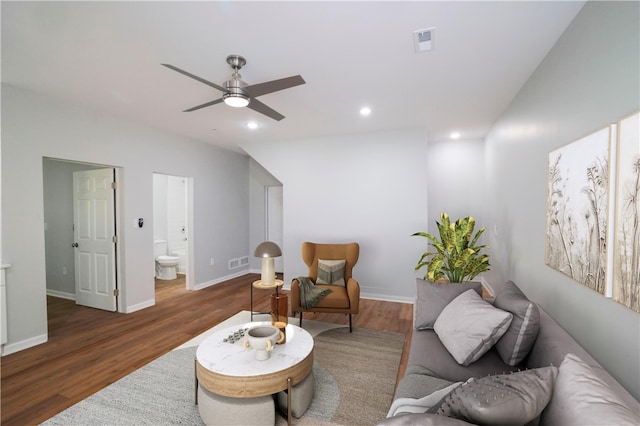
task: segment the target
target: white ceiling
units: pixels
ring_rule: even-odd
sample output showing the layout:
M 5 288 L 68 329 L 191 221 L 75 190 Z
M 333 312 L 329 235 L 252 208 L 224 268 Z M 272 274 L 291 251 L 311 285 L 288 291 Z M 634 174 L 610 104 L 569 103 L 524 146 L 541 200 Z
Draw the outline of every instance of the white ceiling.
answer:
M 430 140 L 444 140 L 452 130 L 460 130 L 465 138 L 482 138 L 524 84 L 585 2 L 246 2 L 1 2 L 2 82 L 60 98 L 240 152 L 239 145 L 248 141 L 271 141 L 408 128 L 424 128 Z M 307 84 L 263 96 L 258 99 L 287 117 L 279 123 L 247 108 L 236 109 L 220 104 L 185 114 L 182 110 L 221 97 L 219 91 L 159 65 L 168 63 L 220 85 L 232 75 L 225 58 L 230 54 L 241 54 L 248 63 L 240 72 L 245 82 L 251 84 L 301 74 Z M 413 31 L 434 27 L 434 50 L 415 54 L 412 35 Z M 369 117 L 361 117 L 357 111 L 366 104 L 374 111 Z M 261 126 L 252 132 L 244 125 L 253 119 Z

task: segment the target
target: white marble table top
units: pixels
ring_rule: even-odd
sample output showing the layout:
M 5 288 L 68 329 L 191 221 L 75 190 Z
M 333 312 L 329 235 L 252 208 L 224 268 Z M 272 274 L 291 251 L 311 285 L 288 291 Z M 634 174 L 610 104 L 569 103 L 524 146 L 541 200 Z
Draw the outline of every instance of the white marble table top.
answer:
M 260 361 L 256 360 L 254 350 L 244 350 L 243 345 L 244 338 L 241 338 L 234 343 L 225 342 L 224 339 L 240 329 L 249 328 L 258 325 L 272 324 L 270 322 L 252 322 L 226 328 L 207 337 L 198 347 L 196 355 L 198 363 L 206 369 L 214 373 L 230 376 L 246 377 L 262 375 L 278 372 L 293 366 L 305 359 L 312 352 L 314 343 L 311 335 L 304 329 L 289 323 L 286 328 L 286 343 L 275 345 L 268 360 Z

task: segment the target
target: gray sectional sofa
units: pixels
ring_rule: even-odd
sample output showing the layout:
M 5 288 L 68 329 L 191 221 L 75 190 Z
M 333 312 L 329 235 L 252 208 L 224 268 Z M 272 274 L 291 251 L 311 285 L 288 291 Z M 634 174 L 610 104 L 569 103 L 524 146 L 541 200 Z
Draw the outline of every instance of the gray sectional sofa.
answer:
M 541 308 L 528 300 L 513 282 L 508 282 L 494 299 L 482 299 L 480 283 L 456 284 L 438 284 L 418 279 L 414 315 L 414 327 L 407 368 L 399 384 L 387 419 L 380 422 L 380 426 L 419 425 L 581 425 L 640 425 L 640 404 L 611 375 Z

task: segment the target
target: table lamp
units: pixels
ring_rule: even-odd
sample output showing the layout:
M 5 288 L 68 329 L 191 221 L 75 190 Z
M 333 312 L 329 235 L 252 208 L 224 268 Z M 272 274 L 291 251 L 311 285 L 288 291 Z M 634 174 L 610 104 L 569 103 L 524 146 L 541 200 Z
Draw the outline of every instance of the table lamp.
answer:
M 270 241 L 266 241 L 259 244 L 254 252 L 254 256 L 262 258 L 261 275 L 261 281 L 264 286 L 275 285 L 275 275 L 274 258 L 283 255 L 278 245 Z
M 266 241 L 258 245 L 253 255 L 262 258 L 261 279 L 261 284 L 262 288 L 273 286 L 275 289 L 275 293 L 271 295 L 271 311 L 272 325 L 276 326 L 281 331 L 282 335 L 279 343 L 286 343 L 286 328 L 288 321 L 288 299 L 287 294 L 279 294 L 275 275 L 274 258 L 282 255 L 281 249 L 274 243 L 270 241 Z

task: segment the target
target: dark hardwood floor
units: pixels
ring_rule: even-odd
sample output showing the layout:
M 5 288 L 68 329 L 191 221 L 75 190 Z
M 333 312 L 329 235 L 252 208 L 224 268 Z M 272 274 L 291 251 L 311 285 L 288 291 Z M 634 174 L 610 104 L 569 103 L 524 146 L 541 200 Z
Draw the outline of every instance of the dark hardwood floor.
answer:
M 36 425 L 121 378 L 242 310 L 250 310 L 250 285 L 260 275 L 248 274 L 199 291 L 187 291 L 183 279 L 172 281 L 156 281 L 156 305 L 130 314 L 112 313 L 75 305 L 74 301 L 47 297 L 49 342 L 1 358 L 1 389 L 1 425 Z M 353 317 L 353 326 L 406 334 L 405 349 L 398 377 L 402 375 L 406 367 L 407 349 L 410 342 L 412 325 L 412 304 L 361 299 L 360 314 Z M 305 314 L 304 318 L 348 325 L 348 316 L 333 314 Z M 254 311 L 269 311 L 269 291 L 254 291 Z

